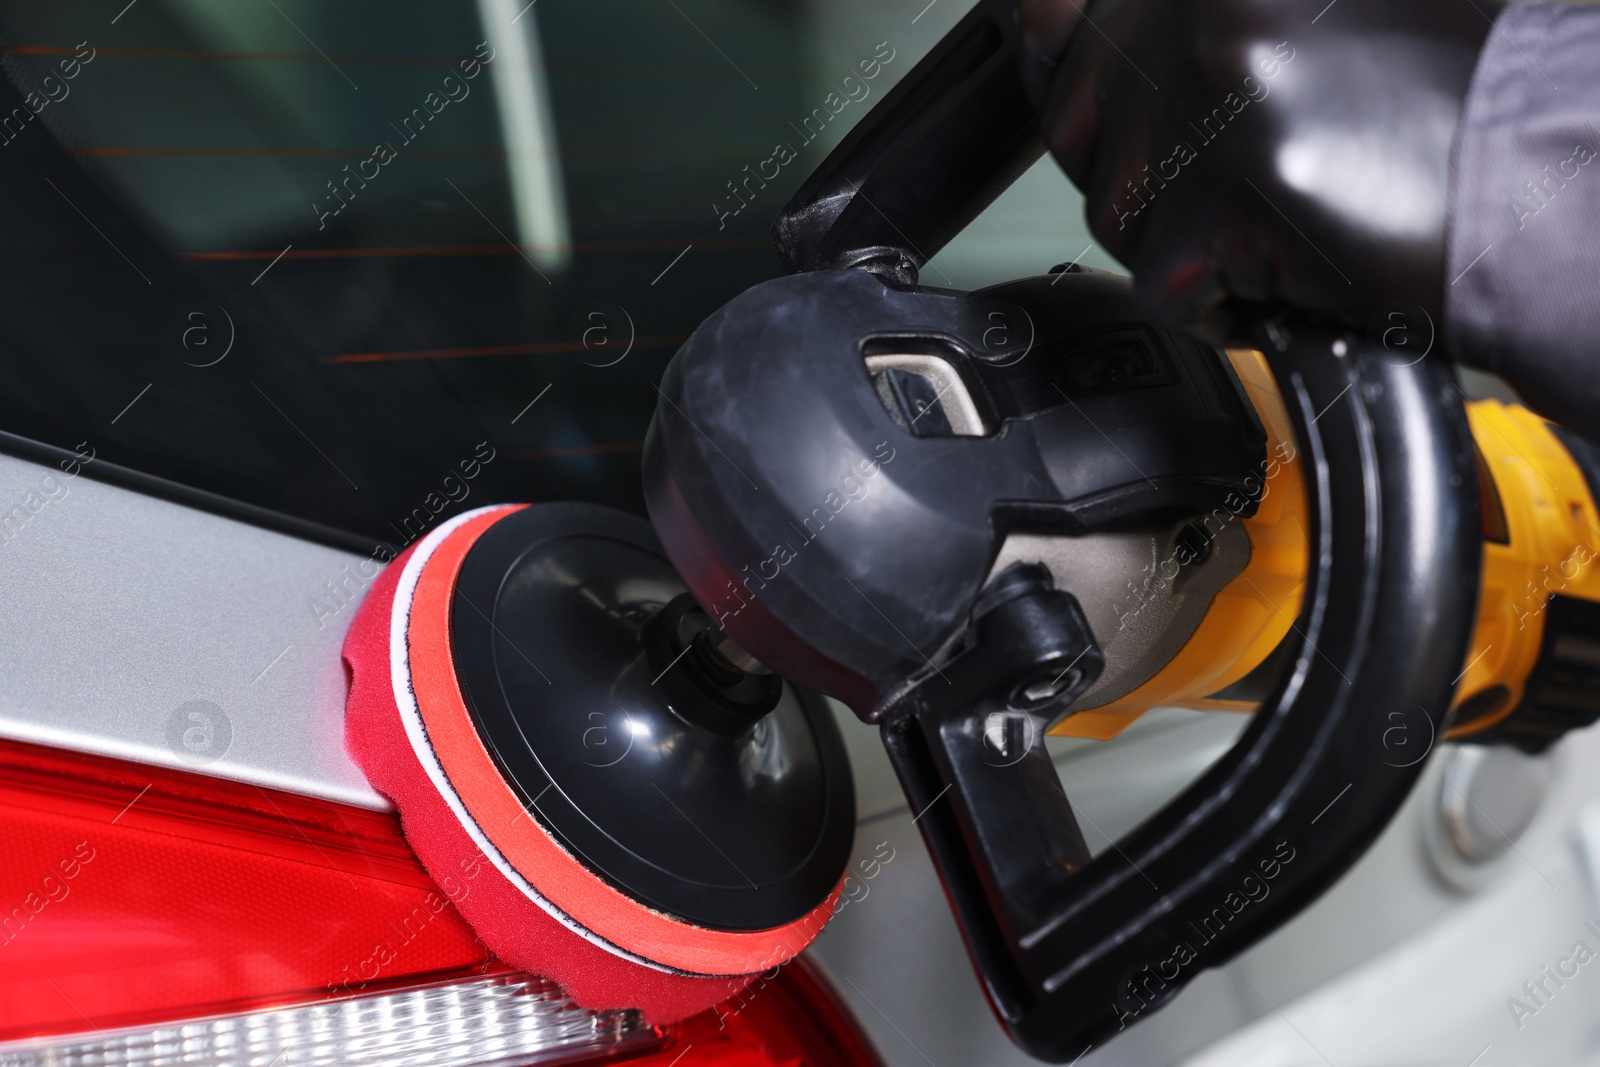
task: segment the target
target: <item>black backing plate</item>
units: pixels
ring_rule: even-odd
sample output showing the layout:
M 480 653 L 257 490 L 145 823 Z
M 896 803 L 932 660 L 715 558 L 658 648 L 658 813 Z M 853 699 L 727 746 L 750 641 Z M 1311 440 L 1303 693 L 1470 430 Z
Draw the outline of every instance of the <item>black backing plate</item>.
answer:
M 841 878 L 853 843 L 855 805 L 847 753 L 824 699 L 789 685 L 780 705 L 741 737 L 726 737 L 689 724 L 673 707 L 695 697 L 692 687 L 672 684 L 671 674 L 685 665 L 658 666 L 646 653 L 642 629 L 654 612 L 684 590 L 647 523 L 619 511 L 584 504 L 557 503 L 532 506 L 498 521 L 471 547 L 458 577 L 451 612 L 451 641 L 458 681 L 480 736 L 533 817 L 591 869 L 634 898 L 703 927 L 741 931 L 771 928 L 799 919 L 824 900 Z

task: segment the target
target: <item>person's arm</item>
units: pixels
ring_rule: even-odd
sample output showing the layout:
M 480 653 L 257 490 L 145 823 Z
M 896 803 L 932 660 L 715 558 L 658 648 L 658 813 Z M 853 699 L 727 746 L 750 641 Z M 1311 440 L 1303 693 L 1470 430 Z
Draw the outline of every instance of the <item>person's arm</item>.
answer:
M 1445 341 L 1452 356 L 1507 377 L 1534 408 L 1576 431 L 1600 441 L 1600 7 L 1520 3 L 1503 11 L 1481 54 L 1457 134 L 1449 199 L 1448 263 L 1444 307 Z
M 1023 76 L 1039 99 L 1044 137 L 1062 167 L 1086 195 L 1089 228 L 1133 273 L 1140 292 L 1176 322 L 1222 331 L 1236 302 L 1266 303 L 1323 313 L 1400 340 L 1406 359 L 1436 333 L 1450 357 L 1502 374 L 1539 412 L 1600 441 L 1600 7 L 1541 4 L 1503 8 L 1494 0 L 1018 0 L 1027 48 Z

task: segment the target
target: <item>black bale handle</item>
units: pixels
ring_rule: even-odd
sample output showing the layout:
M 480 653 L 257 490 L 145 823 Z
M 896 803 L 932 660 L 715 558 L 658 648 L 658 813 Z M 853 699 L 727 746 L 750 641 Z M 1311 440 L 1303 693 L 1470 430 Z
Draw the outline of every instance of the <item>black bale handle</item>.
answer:
M 949 894 L 992 1007 L 1015 1041 L 1034 1057 L 1069 1061 L 1162 1005 L 1201 970 L 1221 964 L 1270 933 L 1327 889 L 1372 843 L 1407 796 L 1446 720 L 1475 614 L 1481 545 L 1471 438 L 1447 365 L 1434 359 L 1404 366 L 1380 346 L 1321 330 L 1279 328 L 1267 353 L 1295 426 L 1307 483 L 1312 552 L 1290 669 L 1234 747 L 1194 785 L 1111 849 L 1062 879 L 1042 851 L 1030 886 L 1046 879 L 1057 888 L 1051 908 L 1024 929 L 1011 920 L 1036 910 L 994 887 L 1003 885 L 974 845 L 970 814 L 982 801 L 957 795 L 935 802 L 950 781 L 931 756 L 945 713 L 933 710 L 886 725 L 883 736 Z M 1034 774 L 1033 827 L 1015 840 L 1069 839 L 1078 832 L 1053 781 Z

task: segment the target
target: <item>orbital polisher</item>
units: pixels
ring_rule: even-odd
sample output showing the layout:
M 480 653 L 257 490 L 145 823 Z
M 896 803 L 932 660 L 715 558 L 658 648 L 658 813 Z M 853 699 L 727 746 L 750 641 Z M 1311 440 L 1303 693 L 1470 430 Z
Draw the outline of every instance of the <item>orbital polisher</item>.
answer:
M 1236 307 L 1236 347 L 1216 348 L 1164 326 L 1118 276 L 1072 268 L 971 293 L 919 286 L 918 269 L 1043 153 L 1017 70 L 1010 3 L 982 2 L 856 126 L 782 211 L 773 236 L 789 275 L 754 287 L 708 318 L 669 363 L 643 457 L 649 522 L 577 503 L 490 507 L 455 518 L 389 565 L 349 635 L 348 745 L 375 785 L 398 804 L 409 841 L 436 878 L 472 866 L 484 887 L 458 904 L 486 944 L 509 962 L 557 979 L 586 1007 L 637 1006 L 657 1022 L 707 1008 L 805 948 L 837 906 L 856 817 L 849 768 L 823 693 L 879 727 L 997 1018 L 1033 1056 L 1065 1062 L 1162 1006 L 1199 972 L 1227 961 L 1301 911 L 1363 854 L 1404 800 L 1440 736 L 1539 749 L 1600 714 L 1600 579 L 1593 574 L 1600 458 L 1587 444 L 1515 406 L 1464 403 L 1446 361 L 1272 308 Z M 1092 856 L 1041 737 L 1047 732 L 1106 739 L 1158 703 L 1252 714 L 1240 739 L 1204 775 L 1112 848 Z M 1240 886 L 1264 876 L 1273 890 L 1243 908 Z

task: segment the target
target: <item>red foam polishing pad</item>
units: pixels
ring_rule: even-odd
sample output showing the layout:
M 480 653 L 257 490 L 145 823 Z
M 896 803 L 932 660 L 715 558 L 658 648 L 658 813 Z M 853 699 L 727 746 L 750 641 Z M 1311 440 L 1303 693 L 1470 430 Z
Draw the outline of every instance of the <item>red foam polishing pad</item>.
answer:
M 468 513 L 446 523 L 390 564 L 373 584 L 353 623 L 343 651 L 353 677 L 346 712 L 346 746 L 373 786 L 398 806 L 406 838 L 432 876 L 448 891 L 457 908 L 491 951 L 515 966 L 554 979 L 581 1005 L 590 1009 L 638 1007 L 652 1023 L 692 1016 L 740 991 L 755 975 L 795 956 L 819 932 L 835 905 L 839 889 L 800 920 L 771 930 L 729 931 L 697 925 L 635 899 L 592 871 L 549 832 L 505 780 L 477 732 L 455 676 L 449 640 L 449 613 L 455 579 L 468 552 L 482 532 L 519 508 L 495 507 Z

